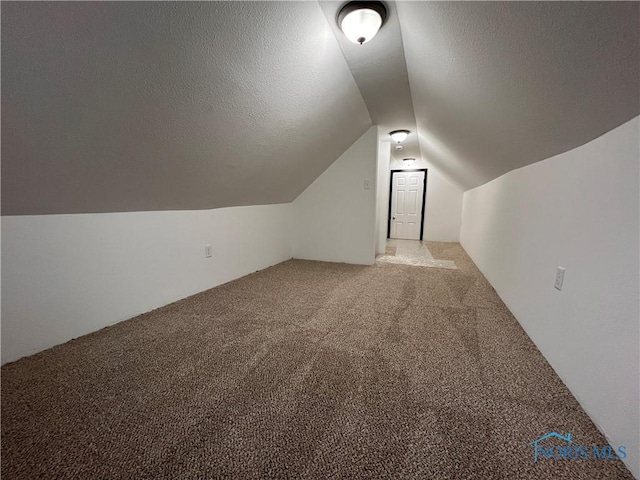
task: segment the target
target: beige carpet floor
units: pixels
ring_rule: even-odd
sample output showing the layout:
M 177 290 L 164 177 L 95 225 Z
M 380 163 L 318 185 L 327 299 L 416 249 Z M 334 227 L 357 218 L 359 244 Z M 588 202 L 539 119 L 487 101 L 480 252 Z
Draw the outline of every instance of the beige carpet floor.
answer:
M 458 270 L 379 264 L 369 267 L 294 260 L 284 263 L 2 367 L 2 479 L 209 479 L 218 478 L 365 479 L 632 479 L 620 460 L 544 460 L 534 463 L 531 441 L 549 431 L 570 432 L 579 444 L 606 444 L 604 439 L 458 244 L 428 243 L 434 258 L 454 260 Z

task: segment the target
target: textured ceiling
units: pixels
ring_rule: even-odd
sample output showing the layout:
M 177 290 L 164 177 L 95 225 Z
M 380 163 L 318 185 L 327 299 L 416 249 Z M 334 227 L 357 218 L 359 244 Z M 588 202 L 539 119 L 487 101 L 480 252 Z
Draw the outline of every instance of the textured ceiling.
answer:
M 506 172 L 577 147 L 616 127 L 640 113 L 640 95 L 639 2 L 398 2 L 396 6 L 400 22 L 422 154 L 466 189 L 482 184 Z
M 2 4 L 2 214 L 30 214 L 195 209 L 292 201 L 372 124 L 366 106 L 318 3 L 175 2 L 10 2 Z
M 392 156 L 400 159 L 408 157 L 419 158 L 421 155 L 416 127 L 416 122 L 405 60 L 400 27 L 394 3 L 387 3 L 388 17 L 383 27 L 375 37 L 364 45 L 355 44 L 347 39 L 339 29 L 335 20 L 343 2 L 335 1 L 321 1 L 321 6 L 338 42 L 369 111 L 373 123 L 381 126 L 384 133 L 399 129 L 405 129 L 411 132 L 407 139 L 402 143 L 404 149 L 400 151 L 392 150 Z
M 577 147 L 640 114 L 639 2 L 388 2 L 390 17 L 376 38 L 362 46 L 348 43 L 334 23 L 341 2 L 303 2 L 5 2 L 2 6 L 2 213 L 6 215 L 211 208 L 292 201 L 374 122 L 387 130 L 406 127 L 414 132 L 400 156 L 421 156 L 465 189 L 484 183 L 508 171 Z

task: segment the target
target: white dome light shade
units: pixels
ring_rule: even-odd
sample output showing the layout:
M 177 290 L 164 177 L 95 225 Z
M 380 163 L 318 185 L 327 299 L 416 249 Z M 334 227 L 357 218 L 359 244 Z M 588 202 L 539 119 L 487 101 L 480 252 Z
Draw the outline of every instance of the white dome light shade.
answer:
M 404 141 L 407 137 L 410 132 L 407 130 L 396 130 L 389 133 L 392 138 L 396 143 L 400 143 Z
M 386 18 L 386 8 L 381 2 L 373 1 L 353 1 L 345 5 L 341 10 L 338 16 L 338 25 L 348 39 L 354 43 L 363 44 L 371 40 L 379 30 Z
M 382 19 L 378 13 L 369 9 L 363 9 L 354 11 L 346 15 L 340 26 L 348 39 L 355 43 L 363 44 L 369 41 L 375 36 L 382 24 Z
M 415 162 L 415 158 L 404 158 L 403 161 L 405 165 L 410 166 Z

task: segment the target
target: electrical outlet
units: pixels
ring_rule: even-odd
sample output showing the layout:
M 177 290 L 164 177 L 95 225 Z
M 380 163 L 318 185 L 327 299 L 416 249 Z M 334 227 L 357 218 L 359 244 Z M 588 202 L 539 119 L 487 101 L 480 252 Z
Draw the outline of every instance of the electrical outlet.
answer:
M 370 189 L 371 187 L 371 181 L 369 180 L 364 180 L 364 189 Z
M 563 282 L 564 278 L 565 270 L 563 267 L 559 266 L 557 268 L 554 286 L 558 291 L 562 290 Z
M 205 245 L 205 258 L 208 258 L 212 257 L 212 246 L 210 243 L 209 245 Z

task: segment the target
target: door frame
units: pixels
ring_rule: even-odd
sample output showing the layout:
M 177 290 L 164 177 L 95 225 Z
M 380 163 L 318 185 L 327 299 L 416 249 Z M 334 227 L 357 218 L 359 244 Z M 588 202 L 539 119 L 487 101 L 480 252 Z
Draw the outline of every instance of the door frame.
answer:
M 423 187 L 423 196 L 421 206 L 421 212 L 420 219 L 421 217 L 420 236 L 420 241 L 423 241 L 424 219 L 426 201 L 427 181 L 428 169 L 425 168 L 421 169 L 391 169 L 390 181 L 389 200 L 388 208 L 387 231 L 387 239 L 390 239 L 390 232 L 392 212 L 391 210 L 392 206 L 393 184 L 394 178 L 394 174 L 400 172 L 424 172 Z

